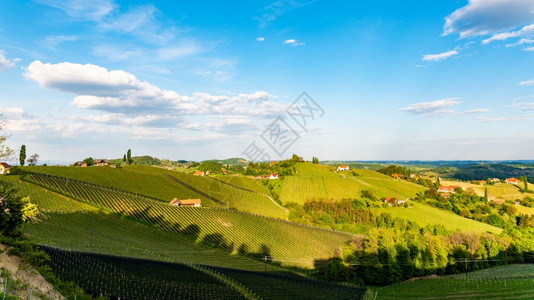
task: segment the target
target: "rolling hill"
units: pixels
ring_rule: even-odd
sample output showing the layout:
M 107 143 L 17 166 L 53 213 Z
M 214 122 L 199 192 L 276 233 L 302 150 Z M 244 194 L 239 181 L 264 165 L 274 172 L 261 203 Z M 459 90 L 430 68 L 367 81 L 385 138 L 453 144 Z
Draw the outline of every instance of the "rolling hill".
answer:
M 291 202 L 302 204 L 307 201 L 315 199 L 332 200 L 336 201 L 345 198 L 357 198 L 361 197 L 361 191 L 365 190 L 369 190 L 373 192 L 379 197 L 395 197 L 399 199 L 403 199 L 415 196 L 416 192 L 425 191 L 424 187 L 405 181 L 400 181 L 374 171 L 366 170 L 361 170 L 345 171 L 338 173 L 331 171 L 335 168 L 319 165 L 315 165 L 308 163 L 297 163 L 295 167 L 297 171 L 297 176 L 288 176 L 283 180 L 280 198 L 284 204 Z M 357 176 L 352 175 L 353 171 Z

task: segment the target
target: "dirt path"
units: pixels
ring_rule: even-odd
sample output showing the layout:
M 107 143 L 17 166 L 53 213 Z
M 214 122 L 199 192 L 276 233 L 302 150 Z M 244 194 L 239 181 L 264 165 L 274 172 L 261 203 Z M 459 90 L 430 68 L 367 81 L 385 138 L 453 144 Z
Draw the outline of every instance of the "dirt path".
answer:
M 27 264 L 22 262 L 20 258 L 16 256 L 11 256 L 7 254 L 8 248 L 0 243 L 0 268 L 4 269 L 8 271 L 13 282 L 18 280 L 21 282 L 18 285 L 19 290 L 13 291 L 8 289 L 9 292 L 14 293 L 21 299 L 28 299 L 29 290 L 32 289 L 32 299 L 50 299 L 52 287 L 37 271 Z M 65 298 L 56 292 L 54 292 L 54 299 L 64 300 Z M 27 287 L 23 288 L 22 287 L 27 284 Z M 3 284 L 3 279 L 0 280 Z

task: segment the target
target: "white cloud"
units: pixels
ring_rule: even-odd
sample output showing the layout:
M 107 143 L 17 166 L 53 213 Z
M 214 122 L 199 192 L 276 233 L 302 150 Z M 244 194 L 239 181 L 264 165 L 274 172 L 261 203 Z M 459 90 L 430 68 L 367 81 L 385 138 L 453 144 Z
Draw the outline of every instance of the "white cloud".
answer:
M 99 23 L 99 27 L 105 30 L 127 33 L 134 35 L 145 42 L 153 44 L 165 44 L 175 38 L 178 31 L 174 26 L 168 26 L 163 28 L 155 15 L 161 12 L 152 5 L 132 7 L 127 11 L 111 18 L 107 18 Z
M 524 81 L 520 82 L 519 85 L 525 86 L 529 85 L 533 85 L 534 83 L 534 79 L 526 81 Z
M 528 0 L 469 0 L 467 5 L 456 10 L 445 18 L 444 30 L 443 34 L 446 35 L 456 33 L 462 38 L 480 35 L 486 35 L 511 30 L 534 22 L 534 1 Z
M 534 40 L 529 38 L 521 38 L 518 42 L 510 44 L 507 44 L 506 47 L 513 47 L 518 45 L 529 44 L 534 43 Z
M 521 50 L 525 51 L 534 51 L 534 47 L 528 47 Z
M 301 42 L 295 39 L 289 39 L 285 40 L 281 43 L 293 46 L 299 46 L 304 45 L 304 42 Z
M 63 35 L 55 35 L 53 36 L 48 36 L 42 43 L 44 47 L 51 49 L 55 49 L 58 44 L 65 42 L 72 41 L 76 41 L 78 40 L 78 36 Z
M 460 115 L 473 114 L 478 113 L 487 112 L 490 110 L 486 108 L 477 108 L 479 109 L 475 109 L 459 112 L 456 114 Z
M 98 20 L 107 15 L 114 9 L 115 5 L 112 0 L 93 0 L 89 1 L 83 0 L 33 0 L 36 2 L 45 5 L 57 8 L 63 11 L 68 15 L 75 18 Z
M 5 57 L 6 53 L 4 50 L 0 50 L 0 71 L 3 71 L 12 68 L 14 65 L 15 67 L 15 60 L 12 61 L 8 59 Z
M 259 22 L 260 29 L 265 27 L 275 20 L 281 15 L 287 12 L 295 9 L 315 2 L 317 0 L 313 0 L 304 2 L 293 0 L 279 0 L 270 4 L 263 9 L 263 14 L 259 17 L 255 17 Z
M 499 41 L 506 40 L 510 38 L 520 37 L 523 36 L 534 33 L 534 24 L 530 24 L 532 25 L 525 26 L 519 30 L 516 31 L 506 32 L 494 34 L 489 38 L 483 40 L 482 42 L 483 44 L 487 44 L 493 41 Z
M 263 37 L 258 37 L 257 36 L 256 41 L 261 42 L 262 42 L 266 39 Z
M 269 116 L 281 113 L 286 108 L 281 105 L 272 101 L 275 97 L 264 91 L 258 91 L 251 94 L 240 94 L 232 96 L 222 95 L 212 95 L 205 93 L 195 93 L 191 96 L 184 96 L 169 90 L 163 90 L 146 82 L 138 80 L 134 75 L 120 70 L 111 71 L 99 66 L 88 64 L 83 65 L 66 62 L 57 64 L 44 64 L 39 61 L 34 61 L 28 67 L 24 76 L 37 82 L 44 88 L 56 90 L 76 95 L 71 104 L 79 108 L 105 111 L 110 113 L 139 114 L 163 114 L 192 115 L 225 114 L 235 114 L 251 116 Z
M 415 103 L 408 106 L 400 109 L 400 111 L 409 113 L 413 114 L 417 114 L 425 116 L 431 116 L 439 114 L 449 113 L 453 113 L 453 110 L 446 110 L 446 108 L 459 104 L 458 98 L 445 98 L 445 99 L 429 102 Z
M 422 59 L 424 61 L 440 61 L 451 57 L 458 54 L 459 52 L 456 50 L 451 50 L 449 51 L 437 54 L 428 54 L 423 56 Z

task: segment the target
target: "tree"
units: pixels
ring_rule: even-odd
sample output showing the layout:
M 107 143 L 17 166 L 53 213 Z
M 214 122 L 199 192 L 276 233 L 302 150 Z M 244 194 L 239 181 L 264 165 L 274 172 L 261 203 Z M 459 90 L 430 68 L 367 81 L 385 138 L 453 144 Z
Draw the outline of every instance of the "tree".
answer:
M 313 157 L 312 159 L 312 163 L 315 164 L 319 164 L 319 159 L 317 157 Z
M 437 189 L 439 189 L 440 184 L 441 186 L 440 177 L 437 177 L 436 186 Z
M 87 165 L 87 166 L 91 166 L 94 165 L 94 159 L 91 157 L 89 157 L 83 160 Z
M 123 162 L 126 162 L 126 154 L 124 154 L 123 158 Z
M 8 182 L 0 182 L 0 234 L 7 236 L 19 236 L 21 233 L 20 228 L 23 223 L 27 223 L 35 219 L 38 213 L 37 206 L 29 202 L 29 197 L 21 198 L 23 197 L 18 196 L 18 191 L 14 189 L 12 184 Z
M 130 164 L 132 163 L 131 153 L 131 149 L 128 149 L 127 154 L 127 163 Z
M 29 159 L 27 159 L 28 164 L 31 166 L 35 166 L 37 164 L 39 157 L 40 156 L 36 153 L 35 153 L 31 155 Z
M 488 191 L 486 187 L 484 190 L 484 197 L 485 201 L 488 201 Z
M 20 150 L 19 159 L 20 166 L 24 166 L 26 158 L 26 146 L 24 145 L 22 145 Z
M 7 141 L 8 136 L 7 136 L 2 132 L 4 128 L 6 123 L 4 119 L 3 118 L 2 114 L 0 114 L 0 160 L 4 160 L 8 158 L 10 158 L 13 153 L 13 150 L 12 150 L 7 146 L 3 144 Z

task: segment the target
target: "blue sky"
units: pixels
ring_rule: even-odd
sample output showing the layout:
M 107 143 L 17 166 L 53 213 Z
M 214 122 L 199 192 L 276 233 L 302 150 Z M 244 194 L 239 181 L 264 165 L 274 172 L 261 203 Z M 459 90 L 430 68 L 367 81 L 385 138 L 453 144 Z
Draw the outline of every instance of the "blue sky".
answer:
M 252 143 L 272 159 L 279 159 L 269 128 L 281 117 L 297 138 L 282 152 L 285 157 L 297 152 L 309 160 L 313 154 L 323 160 L 342 160 L 533 159 L 534 137 L 534 2 L 530 0 L 356 1 L 190 1 L 36 0 L 32 1 L 4 1 L 0 6 L 0 111 L 7 121 L 8 145 L 17 150 L 25 143 L 29 153 L 39 153 L 43 160 L 73 161 L 87 157 L 120 157 L 130 147 L 134 155 L 149 154 L 160 158 L 201 160 L 251 155 L 246 151 Z M 287 109 L 303 92 L 307 93 L 325 113 L 313 116 L 303 127 L 288 115 Z

